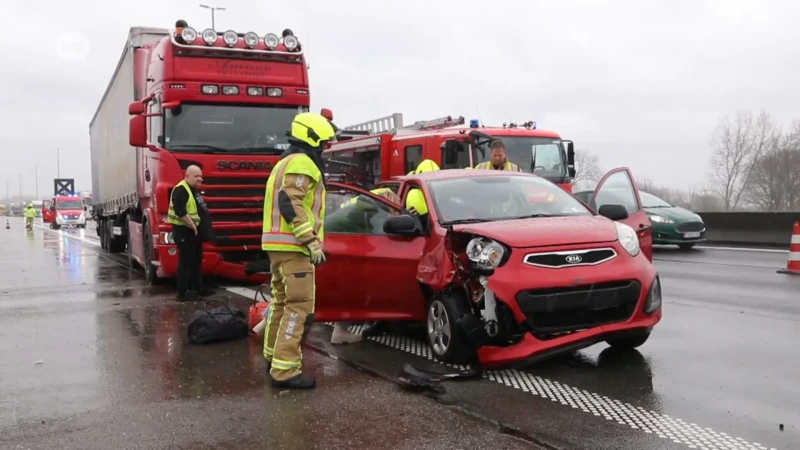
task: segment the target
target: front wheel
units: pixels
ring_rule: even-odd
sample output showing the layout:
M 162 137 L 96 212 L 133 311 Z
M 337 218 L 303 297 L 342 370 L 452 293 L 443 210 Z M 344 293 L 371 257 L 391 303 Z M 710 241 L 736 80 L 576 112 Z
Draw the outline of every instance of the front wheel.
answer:
M 648 341 L 651 331 L 644 331 L 622 337 L 616 338 L 610 338 L 606 340 L 606 343 L 612 347 L 622 349 L 631 349 L 639 347 Z
M 464 337 L 458 324 L 460 319 L 469 312 L 465 303 L 466 299 L 460 298 L 452 294 L 446 294 L 430 301 L 427 311 L 426 333 L 428 342 L 434 356 L 438 361 L 462 365 L 468 365 L 474 362 L 477 356 L 474 349 L 470 346 Z
M 156 267 L 152 264 L 153 256 L 153 252 L 152 235 L 149 222 L 146 222 L 144 226 L 143 240 L 145 261 L 143 263 L 143 267 L 146 280 L 150 285 L 157 285 L 159 281 L 156 273 L 157 271 Z

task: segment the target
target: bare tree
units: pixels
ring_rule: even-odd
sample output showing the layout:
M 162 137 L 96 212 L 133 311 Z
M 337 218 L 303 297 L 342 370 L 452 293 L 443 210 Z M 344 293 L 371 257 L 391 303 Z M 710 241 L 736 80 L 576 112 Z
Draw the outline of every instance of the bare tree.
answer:
M 599 162 L 599 157 L 591 153 L 587 150 L 576 150 L 575 155 L 575 162 L 576 174 L 573 179 L 573 183 L 576 191 L 591 188 L 598 183 L 604 174 Z
M 800 122 L 797 122 L 787 134 L 774 136 L 765 152 L 755 162 L 747 188 L 746 198 L 753 206 L 762 211 L 795 211 L 800 210 Z
M 732 120 L 727 115 L 721 118 L 711 138 L 712 154 L 711 160 L 712 168 L 712 177 L 715 182 L 715 191 L 722 198 L 725 212 L 735 210 L 741 204 L 757 160 L 771 143 L 778 132 L 778 128 L 768 113 L 762 111 L 756 118 L 750 111 L 744 112 L 739 111 Z

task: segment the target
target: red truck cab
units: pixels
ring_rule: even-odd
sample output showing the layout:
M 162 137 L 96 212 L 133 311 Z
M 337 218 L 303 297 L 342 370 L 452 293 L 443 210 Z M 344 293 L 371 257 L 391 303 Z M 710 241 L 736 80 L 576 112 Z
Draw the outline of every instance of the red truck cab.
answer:
M 180 30 L 169 30 L 162 39 L 133 48 L 134 102 L 124 105 L 130 116 L 128 143 L 135 148 L 135 191 L 109 201 L 99 188 L 93 189 L 98 230 L 103 248 L 115 253 L 129 249 L 130 264 L 143 266 L 148 282 L 177 274 L 178 255 L 167 216 L 172 188 L 184 178 L 186 169 L 193 164 L 202 168 L 203 180 L 200 190 L 209 209 L 214 233 L 213 241 L 204 243 L 202 273 L 231 279 L 261 281 L 264 277 L 245 275 L 244 264 L 262 258 L 261 235 L 265 183 L 271 169 L 289 145 L 286 134 L 295 115 L 309 109 L 310 99 L 307 66 L 302 48 L 291 30 L 284 30 L 283 35 L 227 32 L 219 33 L 211 29 L 201 31 L 186 26 Z
M 344 128 L 344 133 L 358 134 L 349 140 L 332 144 L 325 152 L 331 172 L 359 172 L 364 175 L 360 182 L 369 185 L 407 174 L 415 169 L 420 162 L 426 159 L 434 160 L 442 169 L 470 168 L 490 159 L 490 142 L 495 139 L 501 139 L 505 144 L 507 160 L 518 165 L 523 172 L 533 173 L 558 185 L 568 192 L 572 192 L 572 179 L 575 175 L 574 158 L 574 145 L 571 141 L 563 140 L 557 132 L 537 129 L 535 122 L 527 122 L 521 125 L 504 123 L 502 127 L 483 127 L 475 120 L 466 125 L 463 117 L 454 118 L 450 116 L 403 126 L 402 113 L 393 115 Z

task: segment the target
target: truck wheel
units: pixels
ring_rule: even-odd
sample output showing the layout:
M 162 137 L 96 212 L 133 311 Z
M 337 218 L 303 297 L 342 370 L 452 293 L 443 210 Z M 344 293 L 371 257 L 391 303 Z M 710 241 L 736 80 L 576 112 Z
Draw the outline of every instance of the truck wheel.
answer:
M 156 267 L 152 265 L 153 250 L 152 245 L 152 235 L 149 222 L 146 222 L 144 226 L 143 240 L 144 250 L 144 255 L 145 259 L 143 265 L 144 272 L 146 281 L 152 285 L 158 284 L 158 278 L 156 272 L 157 271 Z
M 108 246 L 106 229 L 106 225 L 107 221 L 103 220 L 97 223 L 97 231 L 100 241 L 102 250 L 108 251 Z
M 107 223 L 107 227 L 106 232 L 108 236 L 108 251 L 111 253 L 120 253 L 124 250 L 125 242 L 119 237 L 113 234 L 114 221 L 110 219 Z
M 454 293 L 449 293 L 439 297 L 434 298 L 428 303 L 427 314 L 426 333 L 428 342 L 434 357 L 441 362 L 463 365 L 468 365 L 474 362 L 477 358 L 475 350 L 471 348 L 462 334 L 458 324 L 461 318 L 469 312 L 466 306 L 466 299 Z
M 612 347 L 622 349 L 631 349 L 639 347 L 645 343 L 648 339 L 650 335 L 650 330 L 645 332 L 641 332 L 623 337 L 619 338 L 610 338 L 606 340 L 606 343 Z

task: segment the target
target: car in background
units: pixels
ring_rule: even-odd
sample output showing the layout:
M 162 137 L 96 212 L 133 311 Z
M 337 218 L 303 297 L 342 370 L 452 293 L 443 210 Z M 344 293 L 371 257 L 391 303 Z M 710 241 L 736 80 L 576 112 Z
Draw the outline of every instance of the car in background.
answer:
M 700 216 L 684 208 L 675 206 L 656 196 L 640 190 L 641 206 L 646 212 L 651 223 L 652 233 L 652 241 L 654 245 L 676 245 L 683 250 L 689 250 L 696 244 L 705 241 L 706 227 Z M 591 204 L 593 191 L 583 191 L 572 194 L 587 205 Z M 605 195 L 613 195 L 613 193 L 606 192 Z

